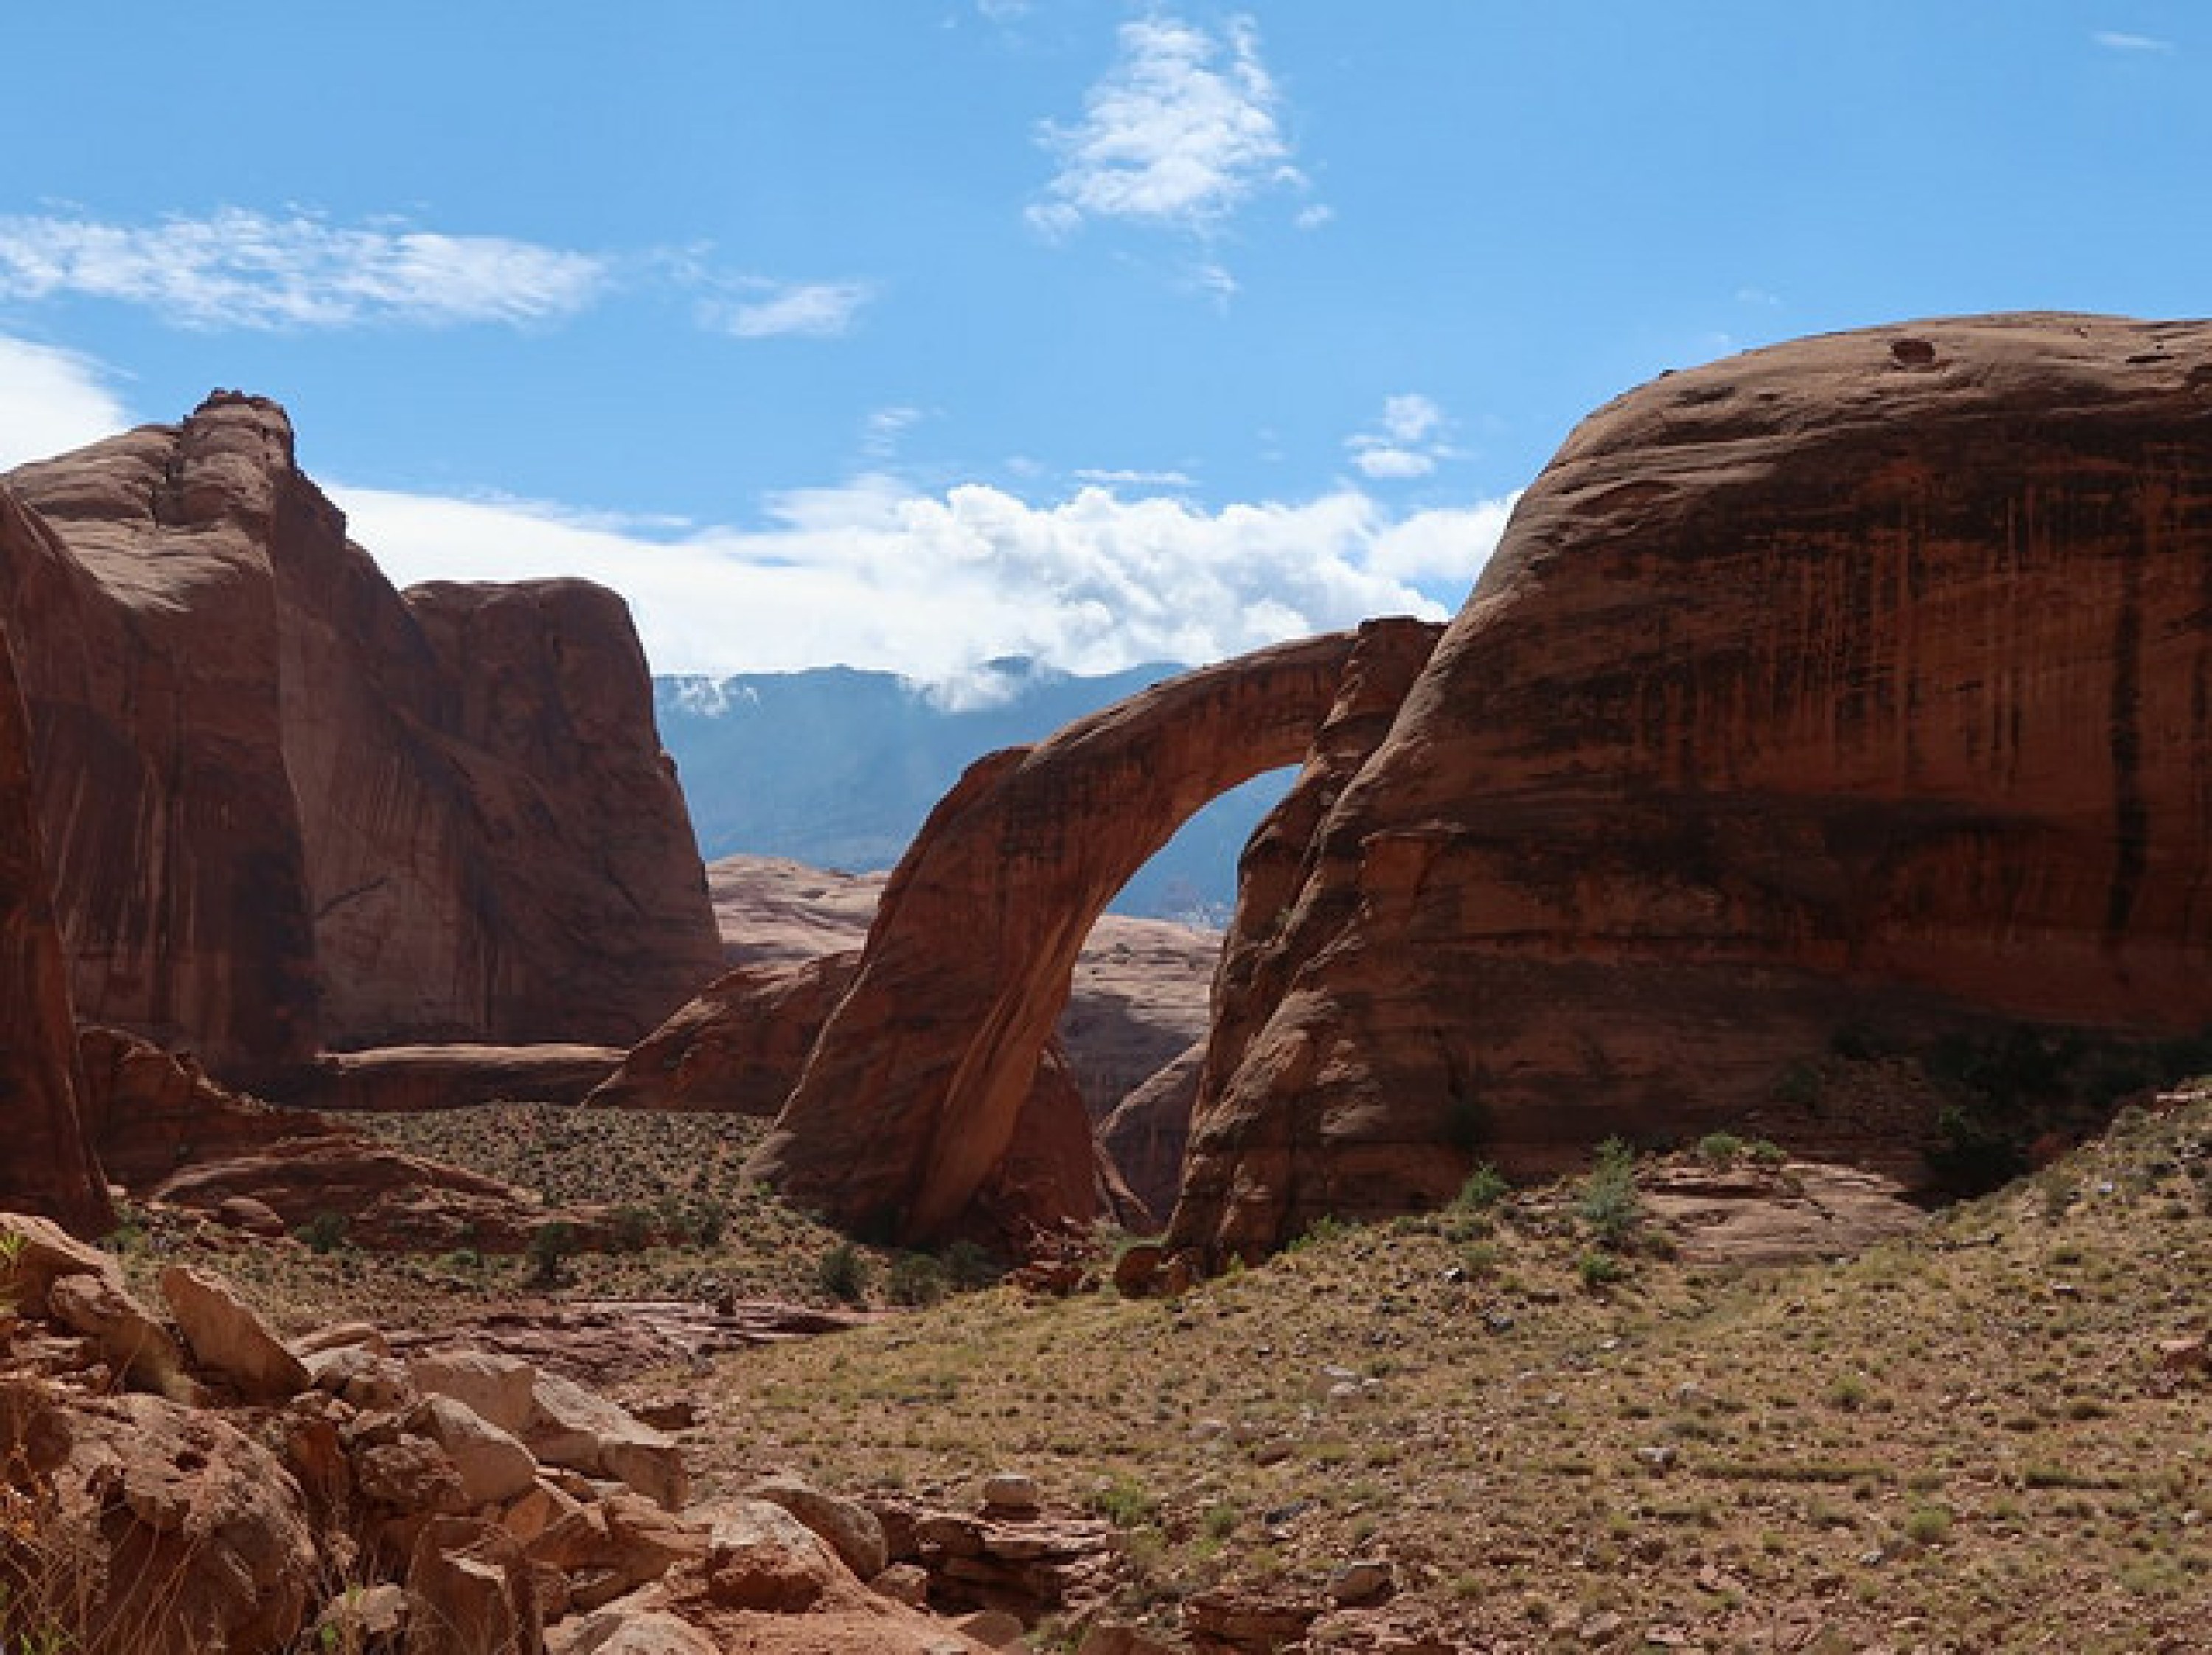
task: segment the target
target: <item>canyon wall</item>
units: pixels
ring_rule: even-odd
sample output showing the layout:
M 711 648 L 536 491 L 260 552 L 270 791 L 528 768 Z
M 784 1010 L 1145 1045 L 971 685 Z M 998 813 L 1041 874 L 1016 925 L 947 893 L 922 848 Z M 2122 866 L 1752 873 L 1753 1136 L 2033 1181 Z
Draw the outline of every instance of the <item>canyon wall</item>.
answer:
M 2036 315 L 1930 322 L 1806 340 L 1662 378 L 1591 415 L 1521 502 L 1498 553 L 1373 753 L 1317 818 L 1285 894 L 1246 904 L 1234 926 L 1173 1240 L 1214 1259 L 1278 1246 L 1322 1213 L 1368 1216 L 1444 1200 L 1476 1156 L 1527 1169 L 1558 1166 L 1607 1132 L 1677 1137 L 1776 1106 L 1778 1077 L 1850 1027 L 1911 1037 L 2017 1020 L 2144 1035 L 2198 1030 L 2212 1015 L 2212 324 Z M 1848 1137 L 1851 1122 L 1814 1119 L 1808 1129 Z

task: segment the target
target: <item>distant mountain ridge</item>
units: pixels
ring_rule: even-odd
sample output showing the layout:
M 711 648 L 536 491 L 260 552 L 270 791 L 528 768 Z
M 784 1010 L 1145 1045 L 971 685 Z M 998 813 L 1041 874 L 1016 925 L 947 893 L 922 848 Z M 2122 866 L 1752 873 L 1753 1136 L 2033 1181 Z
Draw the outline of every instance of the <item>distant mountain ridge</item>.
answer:
M 983 682 L 954 703 L 896 674 L 838 667 L 730 676 L 660 676 L 653 682 L 661 740 L 676 760 L 702 855 L 710 859 L 737 853 L 786 858 L 817 867 L 864 872 L 893 866 L 931 809 L 976 757 L 1005 747 L 1029 743 L 1186 669 L 1158 662 L 1097 677 L 1062 674 L 1021 657 L 990 662 Z M 1288 785 L 1287 774 L 1260 778 L 1205 809 L 1126 888 L 1114 911 L 1221 925 L 1234 903 L 1237 859 L 1255 827 Z

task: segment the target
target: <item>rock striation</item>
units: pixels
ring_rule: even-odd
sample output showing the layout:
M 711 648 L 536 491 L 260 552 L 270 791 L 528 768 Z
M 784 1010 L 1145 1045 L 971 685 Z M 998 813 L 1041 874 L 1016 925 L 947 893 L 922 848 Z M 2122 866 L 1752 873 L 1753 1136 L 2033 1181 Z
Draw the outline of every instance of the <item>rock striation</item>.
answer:
M 2212 324 L 2027 315 L 1935 321 L 1806 340 L 1660 379 L 1586 420 L 1519 505 L 1501 548 L 1378 745 L 1316 817 L 1277 894 L 1244 902 L 1235 924 L 1173 1239 L 1214 1258 L 1276 1246 L 1322 1213 L 1376 1215 L 1446 1197 L 1474 1155 L 1534 1169 L 1608 1133 L 1679 1136 L 1776 1106 L 1778 1077 L 1853 1024 L 1905 1036 L 2012 1021 L 2148 1035 L 2199 1029 L 2212 1018 Z
M 179 426 L 148 427 L 9 475 L 6 484 L 29 510 L 0 511 L 0 609 L 14 628 L 33 734 L 40 806 L 79 1013 L 191 1049 L 222 1079 L 254 1085 L 295 1070 L 318 1049 L 457 1040 L 517 1045 L 556 1040 L 628 1045 L 713 974 L 720 951 L 684 802 L 653 731 L 649 676 L 621 599 L 580 580 L 393 589 L 346 532 L 343 515 L 297 467 L 288 417 L 267 400 L 219 391 Z
M 9 628 L 0 624 L 0 1128 L 9 1149 L 0 1158 L 0 1202 L 53 1215 L 75 1230 L 103 1231 L 112 1220 L 103 1180 L 91 1155 L 79 1104 L 82 1086 L 61 939 L 52 906 L 35 809 L 29 726 L 15 676 Z M 0 490 L 0 523 L 15 508 Z
M 1427 651 L 1437 629 L 1413 621 L 1382 621 L 1348 633 L 1281 646 L 1173 679 L 1073 724 L 1037 747 L 1007 749 L 977 761 L 937 808 L 885 888 L 854 985 L 833 1011 L 773 1132 L 750 1165 L 797 1202 L 849 1226 L 910 1242 L 941 1238 L 969 1219 L 1015 1143 L 1044 1047 L 1066 999 L 1079 952 L 1094 921 L 1127 878 L 1205 802 L 1257 773 L 1300 761 L 1362 653 Z M 1065 1209 L 1030 1215 L 1048 1223 L 1092 1215 Z M 1073 1138 L 1030 1126 L 1031 1141 Z

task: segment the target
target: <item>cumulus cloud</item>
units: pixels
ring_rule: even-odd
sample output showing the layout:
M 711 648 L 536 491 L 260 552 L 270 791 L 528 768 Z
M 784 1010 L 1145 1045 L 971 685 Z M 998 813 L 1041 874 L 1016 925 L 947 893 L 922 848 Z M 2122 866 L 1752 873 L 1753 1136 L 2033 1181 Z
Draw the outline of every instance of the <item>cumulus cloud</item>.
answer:
M 1401 481 L 1428 476 L 1450 451 L 1442 440 L 1445 419 L 1443 410 L 1432 399 L 1415 392 L 1388 397 L 1377 429 L 1352 435 L 1345 441 L 1354 467 L 1371 481 Z
M 97 363 L 76 353 L 0 335 L 0 470 L 71 450 L 128 427 L 133 421 Z
M 1044 195 L 1028 212 L 1031 223 L 1048 234 L 1066 235 L 1090 220 L 1115 220 L 1199 233 L 1212 231 L 1264 189 L 1304 185 L 1279 120 L 1280 92 L 1260 58 L 1257 29 L 1249 18 L 1232 19 L 1218 34 L 1174 17 L 1158 15 L 1122 24 L 1116 61 L 1086 95 L 1083 118 L 1071 126 L 1047 123 L 1041 141 L 1060 163 Z
M 788 336 L 833 337 L 847 333 L 874 292 L 868 284 L 856 282 L 829 282 L 784 285 L 764 281 L 745 281 L 738 286 L 751 296 L 710 302 L 704 311 L 709 325 L 743 339 Z
M 204 218 L 172 217 L 150 226 L 114 225 L 82 218 L 32 215 L 0 216 L 0 296 L 24 300 L 77 295 L 142 306 L 186 327 L 328 328 L 372 323 L 527 324 L 566 318 L 593 304 L 611 280 L 606 259 L 498 236 L 457 235 L 386 226 L 343 227 L 303 214 L 280 217 L 233 208 Z
M 1400 518 L 1355 489 L 1297 504 L 1264 502 L 1210 510 L 1168 496 L 1125 500 L 1097 486 L 1044 505 L 981 484 L 925 495 L 886 476 L 775 496 L 763 526 L 645 534 L 552 505 L 422 496 L 361 488 L 333 489 L 359 539 L 397 581 L 580 574 L 618 589 L 629 599 L 655 671 L 721 675 L 841 664 L 896 671 L 939 688 L 977 682 L 992 658 L 1024 654 L 1066 670 L 1097 674 L 1158 659 L 1198 664 L 1382 613 L 1445 614 L 1429 586 L 1455 599 L 1495 546 L 1505 502 Z

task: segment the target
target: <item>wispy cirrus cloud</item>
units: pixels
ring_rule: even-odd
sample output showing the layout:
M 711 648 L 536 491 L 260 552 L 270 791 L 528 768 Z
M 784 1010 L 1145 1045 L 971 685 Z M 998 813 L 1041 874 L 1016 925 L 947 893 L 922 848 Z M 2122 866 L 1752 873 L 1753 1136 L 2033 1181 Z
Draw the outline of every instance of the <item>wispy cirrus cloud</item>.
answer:
M 0 335 L 0 470 L 63 452 L 123 430 L 134 422 L 100 366 L 88 356 L 46 345 Z
M 1300 502 L 1261 501 L 1212 508 L 1158 494 L 1133 499 L 1095 485 L 1042 504 L 980 483 L 926 494 L 884 474 L 775 496 L 761 527 L 696 526 L 659 534 L 558 506 L 333 488 L 355 536 L 398 581 L 580 574 L 614 587 L 628 598 L 655 671 L 710 674 L 799 669 L 833 662 L 896 671 L 955 694 L 994 658 L 1022 654 L 1066 670 L 1095 674 L 1158 659 L 1198 664 L 1387 612 L 1442 617 L 1494 549 L 1510 501 L 1401 515 L 1357 488 Z
M 2109 51 L 2134 53 L 2171 54 L 2175 51 L 2174 43 L 2168 39 L 2133 33 L 2107 30 L 2094 32 L 2090 39 L 2099 46 Z
M 118 225 L 83 217 L 18 215 L 0 216 L 0 298 L 34 300 L 62 296 L 88 297 L 141 306 L 187 328 L 333 328 L 374 323 L 529 324 L 563 319 L 590 306 L 607 290 L 614 274 L 605 258 L 500 236 L 451 234 L 394 226 L 343 227 L 306 214 L 276 215 L 228 208 L 206 217 L 170 217 L 151 225 Z
M 338 226 L 314 215 L 228 209 L 201 217 L 173 215 L 150 224 L 122 224 L 65 215 L 0 215 L 0 300 L 100 300 L 139 306 L 176 326 L 201 330 L 314 330 L 368 326 L 549 325 L 569 320 L 625 291 L 691 303 L 700 325 L 743 340 L 787 336 L 832 337 L 846 334 L 876 289 L 865 281 L 791 282 L 717 271 L 706 248 L 650 248 L 620 253 L 588 252 L 494 235 L 445 233 L 389 221 Z
M 1122 24 L 1115 63 L 1087 94 L 1083 119 L 1069 126 L 1047 123 L 1040 140 L 1060 162 L 1042 197 L 1029 208 L 1030 222 L 1049 235 L 1066 235 L 1090 221 L 1110 219 L 1202 235 L 1217 228 L 1254 197 L 1272 188 L 1305 186 L 1280 121 L 1281 94 L 1261 58 L 1257 28 L 1249 17 L 1232 18 L 1218 33 L 1171 16 L 1157 15 Z
M 1388 397 L 1377 429 L 1356 434 L 1345 440 L 1353 465 L 1363 476 L 1376 481 L 1403 481 L 1428 476 L 1450 451 L 1443 440 L 1446 419 L 1441 406 L 1425 395 L 1409 393 Z
M 858 282 L 832 282 L 785 284 L 750 277 L 736 283 L 740 296 L 711 300 L 702 310 L 708 326 L 740 338 L 753 339 L 780 336 L 836 337 L 849 331 L 861 311 L 875 294 L 872 284 Z

